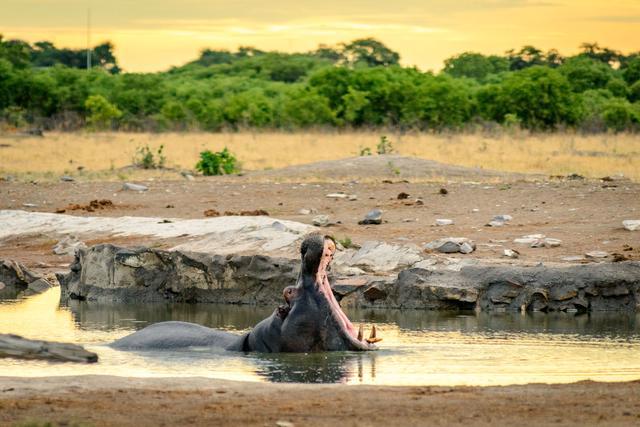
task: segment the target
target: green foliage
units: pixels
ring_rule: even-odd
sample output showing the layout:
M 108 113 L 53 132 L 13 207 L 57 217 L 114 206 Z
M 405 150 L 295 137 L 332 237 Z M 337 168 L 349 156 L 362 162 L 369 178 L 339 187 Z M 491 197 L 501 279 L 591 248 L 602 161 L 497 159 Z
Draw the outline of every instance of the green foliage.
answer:
M 72 130 L 85 123 L 91 129 L 118 129 L 135 131 L 252 129 L 299 129 L 313 127 L 356 128 L 395 128 L 399 130 L 459 130 L 478 123 L 493 122 L 512 128 L 544 130 L 567 126 L 596 132 L 619 127 L 636 131 L 634 102 L 640 101 L 640 53 L 625 54 L 590 43 L 582 45 L 579 55 L 563 58 L 556 50 L 542 51 L 531 45 L 496 56 L 467 52 L 446 59 L 443 72 L 436 74 L 398 65 L 399 55 L 377 40 L 368 38 L 331 46 L 320 45 L 316 50 L 304 53 L 267 52 L 251 47 L 241 47 L 235 51 L 205 49 L 194 62 L 159 73 L 118 73 L 117 62 L 110 43 L 97 46 L 92 51 L 94 67 L 87 71 L 83 51 L 58 48 L 46 41 L 33 44 L 18 40 L 5 40 L 0 36 L 0 119 L 11 126 L 22 127 L 35 123 Z
M 237 161 L 235 157 L 230 153 L 226 147 L 222 151 L 216 152 L 211 152 L 209 149 L 200 153 L 200 160 L 196 165 L 196 169 L 201 172 L 206 176 L 217 175 L 230 174 L 238 172 Z
M 630 128 L 632 122 L 639 120 L 636 113 L 628 101 L 617 99 L 612 99 L 603 106 L 602 117 L 605 124 L 608 128 L 617 132 L 626 130 Z
M 379 141 L 377 145 L 376 146 L 376 151 L 378 155 L 391 154 L 394 152 L 393 147 L 391 141 L 389 141 L 386 135 L 382 135 L 384 136 L 381 136 Z
M 453 77 L 461 78 L 466 77 L 482 81 L 489 75 L 509 71 L 509 59 L 493 55 L 487 56 L 473 52 L 464 52 L 464 53 L 454 56 L 445 60 L 445 66 L 443 71 Z
M 87 118 L 87 122 L 92 129 L 105 129 L 109 128 L 114 120 L 122 116 L 122 112 L 114 105 L 101 95 L 90 95 L 85 102 L 85 108 L 88 110 L 89 114 Z
M 626 63 L 624 68 L 622 72 L 623 77 L 628 84 L 631 85 L 636 82 L 640 80 L 640 55 L 633 57 L 629 62 Z
M 154 154 L 147 144 L 144 147 L 140 146 L 136 148 L 136 151 L 133 160 L 133 164 L 144 169 L 154 169 L 163 168 L 166 162 L 166 158 L 163 153 L 164 147 L 162 144 Z
M 371 156 L 372 154 L 371 148 L 367 147 L 361 147 L 359 152 L 359 156 Z
M 604 88 L 612 77 L 614 73 L 610 66 L 594 59 L 584 56 L 578 56 L 567 60 L 559 69 L 565 76 L 575 92 L 582 92 L 589 89 L 595 89 Z

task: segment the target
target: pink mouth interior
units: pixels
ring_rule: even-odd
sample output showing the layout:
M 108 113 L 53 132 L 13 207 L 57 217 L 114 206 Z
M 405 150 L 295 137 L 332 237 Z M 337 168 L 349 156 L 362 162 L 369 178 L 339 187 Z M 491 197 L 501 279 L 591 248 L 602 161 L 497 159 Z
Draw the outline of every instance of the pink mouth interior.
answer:
M 328 302 L 329 306 L 334 318 L 338 323 L 339 327 L 354 341 L 363 344 L 357 338 L 358 333 L 356 329 L 342 310 L 334 295 L 329 282 L 326 270 L 331 261 L 332 261 L 335 250 L 335 246 L 332 241 L 327 239 L 325 242 L 322 257 L 318 269 L 316 279 L 316 283 L 320 290 L 324 295 Z

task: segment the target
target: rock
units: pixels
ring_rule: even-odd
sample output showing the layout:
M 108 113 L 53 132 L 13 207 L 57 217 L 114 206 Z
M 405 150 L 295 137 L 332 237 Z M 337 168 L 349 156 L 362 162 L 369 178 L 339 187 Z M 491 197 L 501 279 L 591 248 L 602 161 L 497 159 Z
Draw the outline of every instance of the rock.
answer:
M 33 295 L 42 293 L 48 290 L 53 287 L 51 283 L 47 280 L 43 278 L 42 278 L 30 283 L 27 288 L 24 292 L 24 295 Z
M 502 221 L 493 220 L 486 224 L 486 225 L 490 227 L 500 227 L 505 225 L 505 223 L 506 222 Z
M 329 219 L 329 215 L 316 215 L 312 220 L 312 224 L 316 226 L 325 227 L 332 225 L 332 224 Z
M 412 268 L 419 268 L 429 270 L 433 270 L 436 268 L 434 267 L 437 263 L 437 259 L 433 258 L 429 258 L 420 261 L 412 265 Z
M 2 282 L 0 282 L 0 291 L 6 288 L 6 285 Z
M 148 187 L 143 185 L 131 183 L 124 183 L 122 189 L 126 191 L 136 191 L 140 192 L 147 191 Z
M 495 215 L 492 220 L 494 221 L 507 222 L 511 221 L 513 219 L 511 215 L 502 214 L 500 215 Z
M 526 244 L 530 245 L 536 242 L 545 238 L 546 236 L 542 234 L 533 234 L 531 235 L 527 235 L 520 238 L 518 238 L 514 239 L 514 243 L 522 244 Z
M 435 223 L 436 223 L 437 226 L 443 226 L 450 225 L 454 224 L 454 221 L 450 219 L 436 219 Z
M 72 235 L 69 235 L 58 242 L 53 248 L 53 253 L 57 255 L 67 255 L 74 256 L 76 251 L 80 248 L 86 248 L 86 245 L 82 241 L 78 240 L 76 236 Z
M 548 247 L 558 247 L 561 245 L 562 241 L 559 239 L 549 238 L 545 238 L 544 241 L 545 246 Z
M 415 205 L 424 205 L 424 201 L 422 199 L 418 198 L 415 201 Z
M 2 282 L 4 286 L 4 291 L 16 294 L 27 289 L 30 284 L 42 278 L 41 276 L 25 267 L 24 265 L 18 262 L 10 260 L 0 260 L 0 282 Z
M 515 259 L 519 258 L 520 253 L 518 251 L 510 249 L 504 249 L 503 254 L 506 257 Z
M 640 220 L 624 220 L 622 223 L 624 228 L 627 230 L 631 231 L 635 231 L 640 230 Z
M 195 177 L 190 172 L 186 171 L 182 171 L 181 174 L 183 177 L 189 181 L 195 181 Z
M 422 256 L 418 247 L 411 245 L 393 245 L 378 241 L 367 241 L 356 251 L 351 250 L 337 253 L 334 259 L 334 263 L 337 269 L 344 266 L 361 268 L 366 271 L 373 272 L 384 272 L 391 271 L 410 266 L 422 260 Z
M 358 200 L 358 196 L 354 194 L 352 194 L 348 196 L 348 200 L 351 201 L 356 201 Z
M 477 208 L 473 208 L 471 212 L 474 213 L 478 213 L 479 211 L 479 209 Z
M 17 335 L 7 334 L 0 334 L 0 357 L 8 357 L 24 359 L 40 359 L 56 361 L 70 362 L 93 363 L 98 361 L 98 357 L 96 353 L 90 352 L 78 345 L 46 341 L 30 340 Z
M 348 198 L 348 195 L 344 193 L 331 193 L 326 195 L 327 198 L 344 199 Z
M 574 256 L 567 256 L 562 258 L 563 261 L 574 262 L 584 261 L 585 259 L 585 257 L 581 255 L 576 255 Z
M 317 231 L 312 225 L 293 221 L 275 220 L 267 216 L 225 216 L 196 219 L 183 219 L 169 218 L 174 222 L 170 224 L 160 224 L 164 217 L 94 217 L 35 212 L 29 212 L 21 210 L 0 210 L 0 240 L 9 236 L 19 236 L 29 233 L 40 233 L 53 236 L 73 234 L 81 238 L 94 239 L 116 235 L 124 237 L 135 236 L 145 236 L 162 239 L 180 238 L 181 243 L 172 249 L 217 254 L 267 254 L 277 256 L 288 256 L 299 258 L 299 245 L 306 234 Z
M 609 256 L 609 253 L 602 251 L 590 251 L 585 254 L 586 258 L 596 259 L 600 259 L 605 258 Z
M 382 300 L 386 299 L 387 295 L 386 291 L 383 290 L 380 285 L 372 285 L 364 291 L 363 295 L 366 300 L 370 302 L 374 302 L 377 300 Z
M 38 207 L 38 205 L 33 203 L 23 203 L 23 205 L 21 206 L 29 208 L 34 208 Z
M 74 182 L 75 180 L 76 179 L 72 177 L 67 175 L 65 175 L 61 177 L 60 180 L 64 182 Z
M 362 225 L 373 224 L 381 224 L 382 222 L 382 212 L 380 209 L 376 208 L 367 213 L 364 219 L 358 222 L 358 224 Z
M 311 212 L 311 210 L 307 209 L 303 209 L 305 208 L 301 209 L 297 212 L 301 215 L 309 215 Z
M 258 255 L 214 255 L 194 252 L 168 251 L 146 248 L 126 249 L 107 244 L 99 245 L 78 251 L 68 274 L 57 274 L 63 299 L 74 299 L 104 302 L 130 302 L 141 303 L 154 301 L 239 303 L 248 304 L 282 304 L 282 289 L 296 282 L 299 270 L 299 260 Z
M 443 253 L 460 253 L 467 254 L 472 252 L 475 250 L 476 246 L 474 242 L 466 238 L 449 237 L 447 238 L 439 239 L 431 242 L 425 245 L 425 249 L 433 251 L 434 250 Z
M 408 199 L 411 196 L 407 193 L 405 192 L 401 192 L 397 195 L 397 199 L 400 200 Z

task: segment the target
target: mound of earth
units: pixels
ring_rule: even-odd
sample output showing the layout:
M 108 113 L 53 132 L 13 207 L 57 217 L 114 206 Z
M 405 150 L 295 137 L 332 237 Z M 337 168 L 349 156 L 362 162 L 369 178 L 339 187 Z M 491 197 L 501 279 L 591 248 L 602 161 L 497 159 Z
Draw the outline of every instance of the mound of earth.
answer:
M 315 179 L 321 181 L 347 181 L 352 179 L 367 180 L 393 179 L 432 180 L 453 180 L 481 178 L 484 180 L 489 179 L 516 179 L 526 177 L 530 175 L 443 164 L 432 160 L 423 159 L 398 155 L 374 155 L 348 158 L 339 160 L 323 161 L 307 164 L 287 167 L 274 170 L 248 172 L 247 177 L 280 180 L 311 180 Z

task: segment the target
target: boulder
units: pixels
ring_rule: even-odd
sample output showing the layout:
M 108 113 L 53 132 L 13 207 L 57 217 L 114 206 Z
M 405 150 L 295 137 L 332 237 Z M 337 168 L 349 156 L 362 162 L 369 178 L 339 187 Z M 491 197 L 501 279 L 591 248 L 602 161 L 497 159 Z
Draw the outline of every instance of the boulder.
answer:
M 627 230 L 631 231 L 635 231 L 640 230 L 640 220 L 624 220 L 622 223 L 624 228 Z
M 0 282 L 3 286 L 0 286 L 0 297 L 15 297 L 22 292 L 26 291 L 33 282 L 34 285 L 29 292 L 30 294 L 42 292 L 47 289 L 42 288 L 42 283 L 35 283 L 42 280 L 41 276 L 33 272 L 17 261 L 9 260 L 0 260 Z
M 382 212 L 380 209 L 376 208 L 367 213 L 364 218 L 364 219 L 358 222 L 358 224 L 363 225 L 373 224 L 377 225 L 382 223 Z
M 414 245 L 393 245 L 379 241 L 367 241 L 356 251 L 350 250 L 337 253 L 334 260 L 337 270 L 344 266 L 360 268 L 365 271 L 372 272 L 388 272 L 393 271 L 410 266 L 422 260 L 422 256 L 418 247 Z
M 53 361 L 91 363 L 97 362 L 98 358 L 97 354 L 86 350 L 79 345 L 55 342 L 26 339 L 20 336 L 11 334 L 0 334 L 0 357 L 7 357 L 25 359 L 41 359 Z
M 143 192 L 148 190 L 148 187 L 143 185 L 131 183 L 124 183 L 122 189 L 126 191 L 132 191 Z
M 86 248 L 86 245 L 75 236 L 73 235 L 69 235 L 60 240 L 53 248 L 53 253 L 57 255 L 66 255 L 71 256 L 75 255 L 76 250 L 80 248 Z
M 449 237 L 447 238 L 439 239 L 431 242 L 425 245 L 425 249 L 431 251 L 435 251 L 443 253 L 460 253 L 467 254 L 472 252 L 475 250 L 476 246 L 474 242 L 466 238 Z
M 68 274 L 57 274 L 61 285 L 63 298 L 111 302 L 175 301 L 180 302 L 209 302 L 255 304 L 282 304 L 282 289 L 296 283 L 299 267 L 299 260 L 255 255 L 251 256 L 231 255 L 226 256 L 177 251 L 166 251 L 147 248 L 126 249 L 107 244 L 101 244 L 88 249 L 79 249 Z

